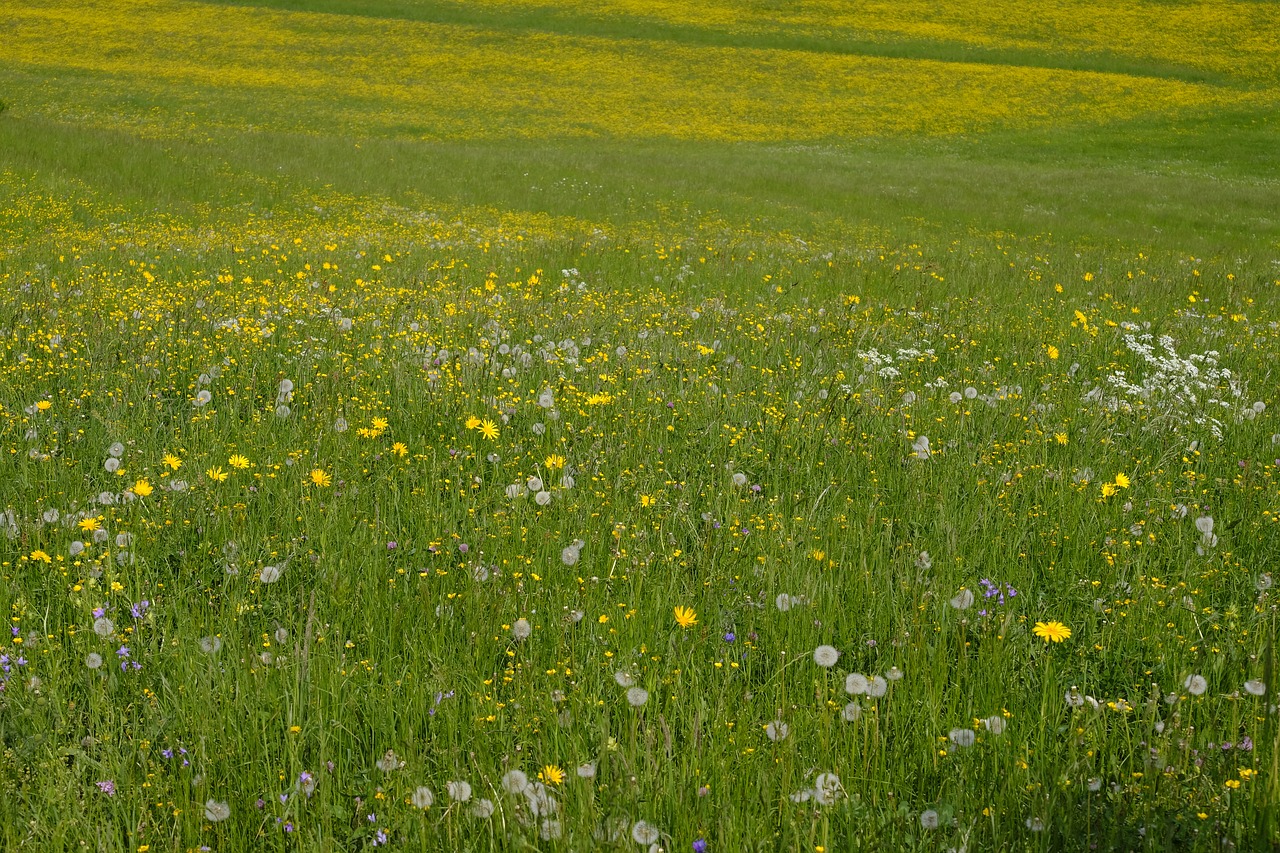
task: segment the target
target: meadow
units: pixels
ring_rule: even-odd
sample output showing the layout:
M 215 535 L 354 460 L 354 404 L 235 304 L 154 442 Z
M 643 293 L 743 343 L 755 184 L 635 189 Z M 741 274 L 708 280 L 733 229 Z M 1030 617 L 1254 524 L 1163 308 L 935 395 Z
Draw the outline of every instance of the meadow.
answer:
M 353 0 L 14 0 L 0 15 L 0 594 L 11 624 L 0 654 L 0 847 L 34 851 L 363 850 L 1261 850 L 1280 846 L 1275 589 L 1280 543 L 1280 85 L 1280 9 L 1266 2 L 922 3 Z

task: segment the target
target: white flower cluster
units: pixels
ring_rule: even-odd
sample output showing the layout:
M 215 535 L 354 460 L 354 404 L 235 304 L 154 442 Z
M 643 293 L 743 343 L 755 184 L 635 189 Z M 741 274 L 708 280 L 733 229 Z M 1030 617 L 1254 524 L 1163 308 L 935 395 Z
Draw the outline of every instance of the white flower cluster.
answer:
M 1084 396 L 1086 402 L 1098 404 L 1111 411 L 1130 413 L 1140 410 L 1148 412 L 1150 427 L 1178 432 L 1188 423 L 1207 428 L 1215 438 L 1222 438 L 1224 424 L 1214 415 L 1221 411 L 1240 411 L 1245 391 L 1238 377 L 1219 363 L 1220 353 L 1214 350 L 1182 356 L 1177 351 L 1175 342 L 1170 335 L 1161 335 L 1157 340 L 1148 332 L 1128 331 L 1123 338 L 1126 347 L 1137 359 L 1144 371 L 1141 377 L 1130 377 L 1126 371 L 1118 370 L 1107 376 L 1105 382 L 1110 392 L 1097 385 Z

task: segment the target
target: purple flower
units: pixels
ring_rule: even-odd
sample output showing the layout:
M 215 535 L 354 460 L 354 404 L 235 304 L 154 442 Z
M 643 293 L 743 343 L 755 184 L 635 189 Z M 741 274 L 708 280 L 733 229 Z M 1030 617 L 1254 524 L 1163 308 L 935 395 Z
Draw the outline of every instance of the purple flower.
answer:
M 707 846 L 706 840 L 702 838 L 698 838 L 693 842 L 692 847 L 694 853 L 705 853 Z
M 145 599 L 131 606 L 131 614 L 134 619 L 142 619 L 146 612 L 150 606 L 150 601 Z
M 95 783 L 101 792 L 109 796 L 114 796 L 116 790 L 115 785 L 113 780 L 104 780 Z
M 101 607 L 93 609 L 92 614 L 95 618 L 102 618 L 105 614 L 105 609 Z
M 729 643 L 733 643 L 736 639 L 736 635 L 732 631 L 724 633 L 724 640 Z

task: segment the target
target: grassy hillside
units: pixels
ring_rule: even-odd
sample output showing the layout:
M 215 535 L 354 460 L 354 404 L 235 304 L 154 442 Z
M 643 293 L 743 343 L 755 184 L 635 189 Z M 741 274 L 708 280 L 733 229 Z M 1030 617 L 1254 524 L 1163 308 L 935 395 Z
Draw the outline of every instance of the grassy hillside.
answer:
M 1280 44 L 1274 3 L 578 2 L 19 0 L 0 13 L 0 553 L 0 596 L 12 626 L 0 659 L 0 834 L 5 850 L 992 850 L 1260 850 L 1280 843 L 1273 560 L 1280 551 L 1280 312 Z

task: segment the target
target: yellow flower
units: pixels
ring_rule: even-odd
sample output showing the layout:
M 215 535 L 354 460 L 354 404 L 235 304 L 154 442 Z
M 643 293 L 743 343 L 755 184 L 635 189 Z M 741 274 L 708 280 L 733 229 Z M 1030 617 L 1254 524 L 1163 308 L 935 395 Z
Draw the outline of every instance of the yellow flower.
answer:
M 134 485 L 132 490 L 137 495 L 144 498 L 152 494 L 154 490 L 147 480 L 143 479 L 139 479 Z
M 312 470 L 309 476 L 312 483 L 319 487 L 328 487 L 332 484 L 331 476 L 322 469 L 317 468 Z
M 1033 630 L 1034 635 L 1043 639 L 1047 643 L 1051 641 L 1057 643 L 1063 641 L 1071 636 L 1071 630 L 1061 622 L 1055 621 L 1035 623 Z
M 407 455 L 408 449 L 404 443 L 400 442 L 395 442 L 392 446 L 392 450 L 397 456 L 403 457 Z
M 605 393 L 596 393 L 589 396 L 586 401 L 587 405 L 605 405 L 612 402 L 614 398 L 611 394 Z
M 557 454 L 552 454 L 547 456 L 544 461 L 545 465 L 548 469 L 556 469 L 563 468 L 566 462 L 565 457 Z
M 1048 357 L 1052 360 L 1058 359 L 1060 355 L 1059 351 L 1057 347 L 1050 344 L 1047 348 L 1047 353 Z
M 244 455 L 234 454 L 229 459 L 229 465 L 236 469 L 245 469 L 250 467 L 250 462 Z
M 555 765 L 548 764 L 539 771 L 538 776 L 541 781 L 546 784 L 559 785 L 563 783 L 565 779 L 565 774 L 564 770 Z
M 78 523 L 78 527 L 83 531 L 90 532 L 97 530 L 101 525 L 100 517 L 87 517 L 83 519 Z
M 175 471 L 180 468 L 182 464 L 182 460 L 173 454 L 169 453 L 163 457 L 163 462 L 166 466 Z
M 47 564 L 52 562 L 51 556 L 42 550 L 34 550 L 30 555 L 30 559 L 43 562 Z
M 1069 440 L 1068 434 L 1064 432 L 1059 432 L 1054 435 L 1056 442 L 1061 445 L 1067 445 Z
M 219 483 L 224 482 L 228 479 L 229 475 L 218 466 L 213 466 L 205 472 L 207 477 L 212 480 Z
M 497 425 L 491 420 L 485 419 L 480 425 L 479 430 L 483 437 L 490 440 L 496 439 L 499 433 Z
M 677 605 L 674 609 L 674 614 L 677 624 L 682 628 L 687 628 L 697 624 L 697 617 L 696 612 L 691 608 Z
M 473 415 L 468 418 L 465 424 L 466 429 L 472 430 L 481 425 L 481 419 Z
M 379 432 L 385 431 L 389 426 L 389 422 L 386 418 L 378 417 L 374 417 L 371 421 L 372 427 Z
M 1103 497 L 1110 497 L 1117 493 L 1117 487 L 1112 483 L 1107 483 L 1102 484 L 1101 489 Z
M 46 400 L 41 400 L 37 402 L 36 407 L 39 411 L 44 412 L 51 408 L 52 405 L 50 401 Z
M 643 493 L 640 497 L 640 502 L 642 507 L 649 507 L 655 504 L 656 500 L 651 496 Z
M 812 558 L 816 561 L 820 562 L 824 560 L 826 556 L 825 551 L 819 549 L 812 552 Z
M 1117 488 L 1128 488 L 1130 485 L 1130 480 L 1124 473 L 1118 473 L 1115 478 L 1115 484 Z

